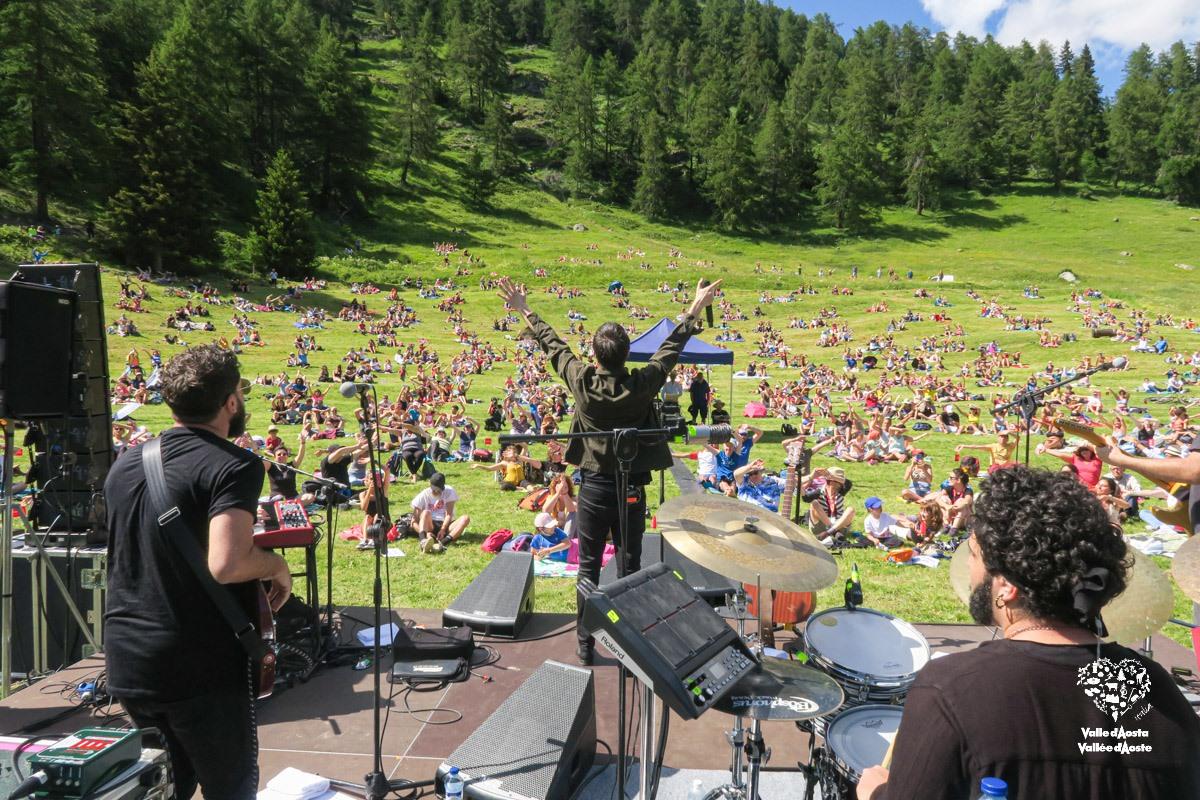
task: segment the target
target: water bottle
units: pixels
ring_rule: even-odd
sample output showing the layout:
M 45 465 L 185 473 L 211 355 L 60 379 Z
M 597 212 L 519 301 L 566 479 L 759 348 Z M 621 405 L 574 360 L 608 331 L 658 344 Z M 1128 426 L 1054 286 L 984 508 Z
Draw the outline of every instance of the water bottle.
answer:
M 986 777 L 981 780 L 980 787 L 981 793 L 978 800 L 1008 800 L 1008 790 L 1007 783 L 1002 779 L 990 777 Z
M 463 800 L 464 792 L 464 784 L 459 774 L 460 770 L 457 766 L 452 766 L 444 782 L 444 794 L 445 800 Z
M 706 793 L 703 788 L 702 780 L 698 779 L 694 779 L 687 796 L 687 800 L 704 800 Z

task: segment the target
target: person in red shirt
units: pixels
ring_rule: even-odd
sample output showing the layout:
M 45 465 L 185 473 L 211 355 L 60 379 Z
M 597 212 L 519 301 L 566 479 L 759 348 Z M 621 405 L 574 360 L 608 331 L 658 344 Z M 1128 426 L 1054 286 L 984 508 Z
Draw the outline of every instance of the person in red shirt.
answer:
M 1041 445 L 1037 448 L 1039 453 L 1043 452 L 1058 458 L 1073 467 L 1080 481 L 1091 490 L 1095 491 L 1096 486 L 1099 481 L 1103 467 L 1103 463 L 1099 458 L 1091 445 L 1085 444 L 1073 450 L 1050 450 Z

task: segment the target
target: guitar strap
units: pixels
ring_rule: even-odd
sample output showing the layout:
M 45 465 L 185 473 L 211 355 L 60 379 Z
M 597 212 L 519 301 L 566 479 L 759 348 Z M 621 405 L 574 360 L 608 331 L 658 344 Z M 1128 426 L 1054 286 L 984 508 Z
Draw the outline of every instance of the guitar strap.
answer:
M 156 509 L 168 509 L 157 517 L 161 533 L 170 541 L 207 593 L 247 654 L 258 663 L 266 655 L 266 648 L 256 627 L 228 588 L 217 582 L 209 570 L 206 559 L 194 537 L 184 524 L 178 506 L 170 501 L 162 459 L 160 438 L 153 438 L 141 446 L 144 473 L 150 498 Z

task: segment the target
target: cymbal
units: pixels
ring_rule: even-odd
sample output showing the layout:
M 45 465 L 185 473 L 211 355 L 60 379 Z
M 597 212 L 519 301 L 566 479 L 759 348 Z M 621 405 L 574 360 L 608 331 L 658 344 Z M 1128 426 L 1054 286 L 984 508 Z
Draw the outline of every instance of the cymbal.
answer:
M 1181 590 L 1194 602 L 1200 603 L 1200 537 L 1191 537 L 1176 551 L 1171 570 L 1174 577 Z
M 658 523 L 664 539 L 683 555 L 696 563 L 725 577 L 753 585 L 761 579 L 763 587 L 781 591 L 813 592 L 833 584 L 838 576 L 837 564 L 824 547 L 813 535 L 784 517 L 743 501 L 717 495 L 684 495 L 668 501 L 658 511 Z
M 833 678 L 825 673 L 795 661 L 765 657 L 762 662 L 740 679 L 731 690 L 716 702 L 713 708 L 726 713 L 761 720 L 803 720 L 831 713 L 841 706 L 844 696 L 842 689 Z
M 1107 640 L 1131 646 L 1140 642 L 1160 629 L 1171 618 L 1174 602 L 1170 584 L 1162 570 L 1149 558 L 1134 549 L 1128 548 L 1132 564 L 1127 576 L 1127 586 L 1124 592 L 1110 600 L 1101 613 L 1109 634 Z M 969 604 L 970 592 L 968 543 L 964 541 L 955 552 L 950 565 L 950 580 L 955 593 L 964 604 Z M 1193 579 L 1195 588 L 1200 589 L 1200 575 Z M 1176 555 L 1176 567 L 1180 566 Z
M 1137 644 L 1162 628 L 1172 616 L 1174 600 L 1169 580 L 1161 568 L 1149 557 L 1130 547 L 1128 551 L 1133 563 L 1127 575 L 1127 586 L 1124 592 L 1110 600 L 1101 613 L 1109 634 L 1107 640 L 1130 646 Z

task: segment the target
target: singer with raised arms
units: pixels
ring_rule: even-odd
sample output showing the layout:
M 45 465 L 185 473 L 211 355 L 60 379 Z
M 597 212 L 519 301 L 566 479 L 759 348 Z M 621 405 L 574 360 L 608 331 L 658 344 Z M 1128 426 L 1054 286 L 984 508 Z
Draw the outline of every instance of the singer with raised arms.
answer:
M 698 315 L 711 305 L 720 288 L 721 280 L 708 284 L 701 279 L 688 310 L 645 367 L 630 370 L 625 366 L 631 344 L 626 330 L 617 322 L 606 322 L 597 329 L 592 340 L 594 363 L 587 363 L 574 354 L 553 328 L 530 309 L 525 290 L 506 277 L 499 282 L 499 295 L 508 307 L 522 315 L 533 335 L 575 399 L 571 433 L 610 431 L 623 428 L 661 428 L 653 402 L 692 335 L 699 330 Z M 576 527 L 579 538 L 579 577 L 597 584 L 606 540 L 611 536 L 619 551 L 625 575 L 640 569 L 642 541 L 645 528 L 645 485 L 649 483 L 651 470 L 669 468 L 673 461 L 667 441 L 642 444 L 631 466 L 627 498 L 617 498 L 617 463 L 612 441 L 602 438 L 571 440 L 564 459 L 581 470 Z M 582 625 L 577 624 L 579 662 L 586 666 L 592 664 L 594 643 Z M 628 541 L 620 541 L 620 512 L 626 512 Z M 583 597 L 577 597 L 579 620 L 583 611 Z

